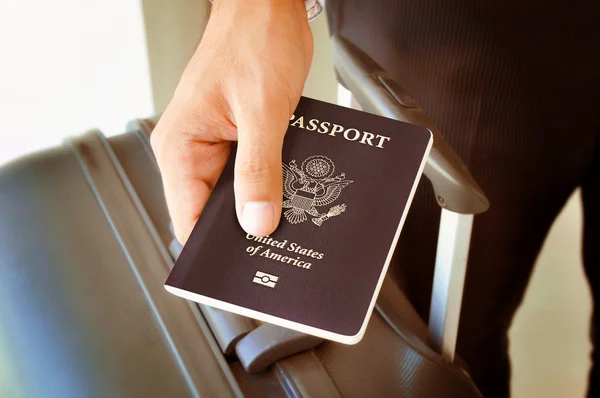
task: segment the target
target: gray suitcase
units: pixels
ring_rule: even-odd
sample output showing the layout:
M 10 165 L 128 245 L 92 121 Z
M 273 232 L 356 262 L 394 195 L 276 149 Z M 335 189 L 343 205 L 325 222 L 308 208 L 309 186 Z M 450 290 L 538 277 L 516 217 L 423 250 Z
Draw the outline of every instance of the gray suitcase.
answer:
M 181 247 L 173 238 L 159 174 L 148 140 L 156 120 L 138 120 L 129 124 L 124 134 L 108 138 L 95 130 L 67 140 L 64 145 L 21 158 L 0 168 L 0 397 L 444 397 L 480 397 L 479 392 L 454 352 L 472 215 L 487 210 L 488 202 L 452 150 L 444 142 L 419 109 L 411 105 L 399 86 L 361 52 L 339 37 L 333 40 L 338 77 L 366 111 L 425 125 L 435 131 L 434 146 L 425 174 L 433 184 L 443 212 L 429 327 L 417 314 L 395 282 L 387 277 L 363 341 L 353 346 L 342 345 L 185 301 L 166 292 L 162 286 Z

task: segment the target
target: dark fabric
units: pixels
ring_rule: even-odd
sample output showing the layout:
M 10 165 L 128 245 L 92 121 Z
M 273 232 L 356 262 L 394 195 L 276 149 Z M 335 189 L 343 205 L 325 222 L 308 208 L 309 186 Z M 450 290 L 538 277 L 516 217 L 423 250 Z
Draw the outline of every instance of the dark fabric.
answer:
M 593 316 L 594 320 L 591 333 L 591 338 L 594 343 L 594 348 L 592 354 L 592 359 L 595 364 L 590 374 L 590 382 L 589 397 L 600 397 L 600 330 L 598 330 L 600 323 L 598 318 L 600 314 L 600 250 L 597 248 L 600 243 L 600 145 L 597 145 L 594 163 L 589 172 L 582 182 L 582 199 L 584 206 L 585 225 L 584 228 L 584 264 L 587 277 L 590 282 L 594 304 Z
M 597 302 L 600 293 L 599 242 L 600 217 L 597 205 L 600 201 L 600 182 L 598 178 L 600 117 L 600 4 L 596 1 L 516 1 L 434 0 L 406 1 L 326 0 L 330 31 L 350 39 L 390 72 L 414 97 L 438 126 L 446 139 L 463 158 L 491 201 L 491 210 L 475 219 L 457 351 L 467 361 L 472 375 L 486 397 L 509 396 L 508 328 L 521 301 L 536 258 L 550 226 L 575 188 L 583 186 L 585 210 L 585 268 Z M 430 184 L 423 179 L 413 203 L 390 271 L 403 286 L 410 299 L 425 320 L 428 316 L 439 215 Z M 600 362 L 595 360 L 594 374 L 598 375 Z

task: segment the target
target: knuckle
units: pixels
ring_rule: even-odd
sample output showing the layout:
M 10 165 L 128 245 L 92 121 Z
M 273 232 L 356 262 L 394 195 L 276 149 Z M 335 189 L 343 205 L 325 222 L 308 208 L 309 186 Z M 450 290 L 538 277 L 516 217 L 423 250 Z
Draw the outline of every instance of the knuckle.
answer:
M 264 153 L 254 153 L 242 162 L 241 167 L 241 177 L 247 181 L 256 184 L 258 184 L 270 181 L 274 173 L 274 168 L 266 161 Z
M 184 245 L 189 238 L 193 229 L 195 222 L 188 218 L 180 215 L 180 217 L 173 219 L 174 223 L 173 228 L 174 236 L 180 244 Z
M 189 236 L 189 234 L 183 231 L 179 228 L 180 229 L 175 229 L 175 237 L 177 240 L 181 245 L 185 245 L 186 242 Z

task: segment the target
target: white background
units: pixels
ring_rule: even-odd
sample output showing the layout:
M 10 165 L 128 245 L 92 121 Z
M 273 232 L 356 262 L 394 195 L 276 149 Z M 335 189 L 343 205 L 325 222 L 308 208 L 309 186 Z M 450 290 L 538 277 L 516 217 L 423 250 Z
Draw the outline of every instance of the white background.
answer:
M 109 134 L 121 132 L 129 118 L 151 115 L 153 109 L 143 21 L 140 3 L 134 0 L 103 0 L 99 1 L 81 0 L 0 0 L 0 163 L 37 149 L 58 144 L 65 136 L 81 134 L 87 129 L 97 127 Z

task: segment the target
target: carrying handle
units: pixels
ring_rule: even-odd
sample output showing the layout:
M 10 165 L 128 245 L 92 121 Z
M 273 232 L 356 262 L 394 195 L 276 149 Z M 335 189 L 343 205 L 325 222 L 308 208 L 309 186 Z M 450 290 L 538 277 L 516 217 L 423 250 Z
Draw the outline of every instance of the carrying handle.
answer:
M 291 355 L 311 349 L 321 344 L 324 340 L 321 338 L 271 324 L 265 323 L 242 338 L 237 344 L 235 350 L 240 362 L 248 373 L 259 373 L 263 371 L 272 364 Z
M 333 35 L 332 41 L 334 64 L 339 80 L 352 94 L 364 111 L 424 127 L 432 132 L 434 142 L 424 170 L 426 176 L 433 185 L 437 202 L 443 208 L 457 213 L 468 214 L 478 214 L 487 211 L 490 204 L 482 190 L 474 180 L 459 156 L 445 141 L 434 124 L 397 82 L 388 75 L 386 71 L 365 53 L 353 44 L 338 35 Z

